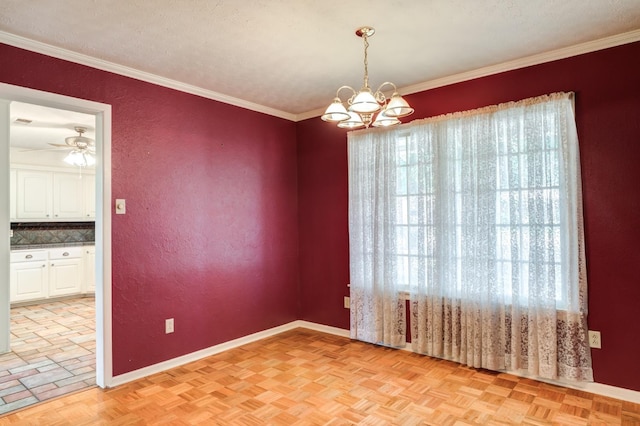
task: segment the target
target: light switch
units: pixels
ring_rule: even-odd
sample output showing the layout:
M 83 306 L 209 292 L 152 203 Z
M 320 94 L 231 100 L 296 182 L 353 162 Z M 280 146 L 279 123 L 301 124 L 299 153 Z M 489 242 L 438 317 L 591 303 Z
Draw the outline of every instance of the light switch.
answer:
M 125 214 L 126 212 L 126 200 L 124 199 L 116 199 L 115 202 L 115 213 L 118 214 Z

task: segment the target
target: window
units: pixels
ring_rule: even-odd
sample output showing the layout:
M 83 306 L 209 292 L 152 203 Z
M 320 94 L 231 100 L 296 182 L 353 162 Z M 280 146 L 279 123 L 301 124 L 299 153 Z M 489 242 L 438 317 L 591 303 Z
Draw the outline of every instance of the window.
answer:
M 538 377 L 588 380 L 592 377 L 586 325 L 586 280 L 578 145 L 571 94 L 557 94 L 419 121 L 391 129 L 350 132 L 349 137 L 349 211 L 351 294 L 351 337 L 392 346 L 405 345 L 405 294 L 410 298 L 412 346 L 415 351 L 458 361 L 474 367 L 523 370 Z

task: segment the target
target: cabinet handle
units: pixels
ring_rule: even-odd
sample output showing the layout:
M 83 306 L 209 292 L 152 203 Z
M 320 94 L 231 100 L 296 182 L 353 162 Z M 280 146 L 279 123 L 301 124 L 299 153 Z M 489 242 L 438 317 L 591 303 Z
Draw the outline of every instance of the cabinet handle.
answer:
M 43 268 L 46 267 L 46 264 L 43 264 L 42 266 Z
M 29 254 L 24 257 L 27 259 L 29 259 L 33 258 L 33 255 Z
M 47 213 L 46 217 L 50 217 L 49 213 L 48 215 Z
M 52 267 L 55 266 L 53 263 L 51 265 Z
M 65 256 L 69 256 L 69 252 L 65 252 L 61 255 Z
M 58 214 L 55 214 L 55 217 L 58 217 Z

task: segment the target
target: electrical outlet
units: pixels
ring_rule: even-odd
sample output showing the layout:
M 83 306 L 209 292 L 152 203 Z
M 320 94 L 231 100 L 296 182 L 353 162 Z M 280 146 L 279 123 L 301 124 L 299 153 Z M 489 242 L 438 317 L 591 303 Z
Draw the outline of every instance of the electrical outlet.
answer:
M 589 330 L 588 333 L 589 342 L 589 346 L 592 348 L 596 348 L 600 349 L 601 347 L 601 335 L 599 331 L 593 331 Z
M 165 334 L 173 333 L 174 331 L 174 319 L 172 318 L 165 320 Z
M 349 309 L 350 309 L 350 297 L 346 296 L 344 298 L 344 308 Z

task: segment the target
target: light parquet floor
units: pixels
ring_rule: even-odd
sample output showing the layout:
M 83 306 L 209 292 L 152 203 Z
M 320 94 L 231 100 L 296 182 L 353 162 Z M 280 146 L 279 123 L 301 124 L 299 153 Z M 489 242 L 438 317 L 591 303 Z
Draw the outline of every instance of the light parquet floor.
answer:
M 613 425 L 640 424 L 640 405 L 504 374 L 465 367 L 455 363 L 373 345 L 305 329 L 296 329 L 115 388 L 106 390 L 94 388 L 46 402 L 0 418 L 0 425 L 27 424 L 60 425 L 283 425 L 514 425 Z

